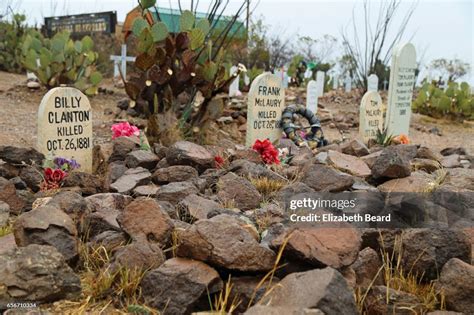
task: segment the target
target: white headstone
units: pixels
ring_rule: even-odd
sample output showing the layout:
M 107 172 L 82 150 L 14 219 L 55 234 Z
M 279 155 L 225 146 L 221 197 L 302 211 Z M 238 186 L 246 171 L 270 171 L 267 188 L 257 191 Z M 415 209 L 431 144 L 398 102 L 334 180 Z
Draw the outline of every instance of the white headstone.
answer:
M 367 91 L 378 91 L 378 84 L 379 80 L 377 75 L 373 74 L 371 74 L 367 79 Z
M 352 78 L 349 76 L 348 75 L 345 79 L 345 92 L 350 92 L 352 89 Z
M 280 124 L 282 112 L 285 106 L 285 91 L 282 85 L 281 79 L 277 75 L 267 72 L 256 77 L 254 81 L 252 82 L 248 96 L 247 125 L 246 146 L 251 147 L 257 139 L 262 140 L 268 139 L 272 142 L 278 142 L 281 136 L 282 132 L 280 128 Z
M 306 79 L 311 78 L 313 74 L 312 70 L 308 68 L 305 72 L 304 74 L 304 78 Z
M 135 62 L 136 58 L 134 57 L 127 56 L 127 46 L 122 44 L 121 49 L 121 54 L 120 56 L 112 55 L 110 56 L 110 60 L 114 61 L 114 77 L 118 77 L 120 75 L 119 68 L 119 64 L 121 69 L 122 74 L 126 79 L 126 62 Z
M 382 99 L 377 91 L 367 91 L 364 95 L 361 101 L 359 116 L 359 135 L 362 140 L 367 144 L 370 139 L 375 139 L 377 134 L 377 130 L 383 130 L 383 116 Z
M 89 101 L 85 95 L 80 91 L 71 87 L 58 87 L 49 91 L 43 98 L 40 104 L 38 112 L 38 125 L 37 149 L 48 158 L 61 157 L 70 159 L 74 159 L 81 165 L 79 171 L 92 173 L 92 113 Z
M 324 92 L 325 77 L 325 73 L 321 71 L 318 71 L 316 77 L 317 88 L 317 92 L 318 98 L 322 96 L 323 96 Z
M 234 97 L 240 94 L 239 87 L 239 77 L 236 77 L 231 83 L 229 87 L 229 97 Z M 238 70 L 238 67 L 234 66 L 233 65 L 230 69 L 230 74 L 231 76 L 235 74 Z
M 306 106 L 306 108 L 316 114 L 317 113 L 318 99 L 318 89 L 317 82 L 314 80 L 310 80 L 307 85 Z
M 250 79 L 249 76 L 245 73 L 244 79 L 244 83 L 247 87 L 250 83 Z
M 384 79 L 383 84 L 384 87 L 383 88 L 385 92 L 387 89 L 388 82 L 387 79 Z
M 412 94 L 415 80 L 416 58 L 416 54 L 415 47 L 410 43 L 398 46 L 394 51 L 392 57 L 389 92 L 388 93 L 388 103 L 386 125 L 389 135 L 396 136 L 402 134 L 408 135 L 409 131 L 412 99 Z
M 334 90 L 338 89 L 339 85 L 338 78 L 339 77 L 335 76 L 332 78 L 333 82 L 333 90 Z

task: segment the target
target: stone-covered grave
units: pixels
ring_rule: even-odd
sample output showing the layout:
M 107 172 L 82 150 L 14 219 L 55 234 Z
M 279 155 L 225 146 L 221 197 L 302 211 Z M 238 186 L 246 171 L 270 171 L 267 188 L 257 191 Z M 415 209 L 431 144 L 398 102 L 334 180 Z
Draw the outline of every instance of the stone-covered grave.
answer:
M 400 262 L 405 270 L 412 269 L 423 283 L 438 279 L 438 285 L 444 292 L 447 309 L 467 314 L 474 308 L 472 299 L 466 298 L 473 295 L 472 228 L 468 230 L 473 208 L 457 209 L 453 197 L 472 205 L 474 170 L 471 165 L 447 162 L 468 160 L 473 157 L 460 148 L 451 148 L 438 152 L 417 145 L 367 146 L 357 139 L 324 147 L 315 153 L 304 147 L 297 148 L 289 139 L 282 139 L 279 148 L 292 148 L 293 158 L 277 167 L 267 167 L 257 152 L 243 146 L 204 146 L 181 140 L 168 147 L 156 144 L 147 151 L 127 136 L 114 139 L 112 151 L 103 157 L 103 165 L 94 173 L 72 170 L 57 190 L 41 190 L 40 166 L 45 156 L 36 150 L 9 146 L 0 146 L 0 223 L 2 227 L 11 222 L 13 233 L 0 238 L 0 305 L 3 311 L 11 300 L 47 305 L 60 300 L 82 300 L 85 288 L 80 281 L 84 266 L 84 248 L 103 248 L 111 255 L 101 270 L 139 269 L 145 273 L 140 281 L 141 303 L 166 314 L 187 314 L 210 309 L 209 300 L 224 289 L 230 275 L 233 286 L 230 297 L 239 300 L 235 313 L 258 314 L 358 314 L 360 302 L 372 314 L 402 313 L 407 305 L 421 308 L 422 302 L 417 295 L 394 290 L 377 271 L 381 268 L 383 275 L 382 253 L 397 251 L 396 240 L 402 244 L 403 258 Z M 326 194 L 330 192 L 359 193 L 362 198 L 379 198 L 393 192 L 419 193 L 440 192 L 440 200 L 436 200 L 438 218 L 426 217 L 424 222 L 437 228 L 376 228 L 370 224 L 357 227 L 344 222 L 328 227 L 292 222 L 288 201 L 298 194 Z M 407 198 L 393 215 L 404 222 L 413 222 L 419 214 L 427 215 L 416 200 Z M 355 299 L 355 292 L 367 292 L 364 303 Z M 375 209 L 362 206 L 352 210 L 364 214 Z M 381 297 L 391 293 L 388 305 Z

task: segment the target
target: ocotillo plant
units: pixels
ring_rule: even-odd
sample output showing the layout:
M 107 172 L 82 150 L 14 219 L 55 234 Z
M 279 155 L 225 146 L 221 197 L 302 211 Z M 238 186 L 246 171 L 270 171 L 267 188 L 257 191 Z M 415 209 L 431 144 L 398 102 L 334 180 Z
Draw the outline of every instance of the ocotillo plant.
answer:
M 162 124 L 165 119 L 169 121 L 172 117 L 179 121 L 180 132 L 186 136 L 194 137 L 205 130 L 210 116 L 215 117 L 217 112 L 221 111 L 223 107 L 211 101 L 215 95 L 226 90 L 232 79 L 240 74 L 242 67 L 233 76 L 229 76 L 225 64 L 225 50 L 239 30 L 235 25 L 239 15 L 243 12 L 244 4 L 232 18 L 224 18 L 222 14 L 225 8 L 220 8 L 222 1 L 216 1 L 205 18 L 196 18 L 196 14 L 189 10 L 182 10 L 179 21 L 179 31 L 175 33 L 170 33 L 165 23 L 160 20 L 160 16 L 153 0 L 140 0 L 139 4 L 143 15 L 134 20 L 131 33 L 137 38 L 137 48 L 139 53 L 136 57 L 135 66 L 137 70 L 125 84 L 126 92 L 132 100 L 132 105 L 139 104 L 137 110 L 145 113 L 149 120 L 147 131 L 147 136 L 151 142 L 158 141 L 166 128 Z M 180 94 L 186 94 L 184 103 L 177 98 Z M 156 16 L 151 18 L 153 9 Z M 219 19 L 226 23 L 218 23 Z

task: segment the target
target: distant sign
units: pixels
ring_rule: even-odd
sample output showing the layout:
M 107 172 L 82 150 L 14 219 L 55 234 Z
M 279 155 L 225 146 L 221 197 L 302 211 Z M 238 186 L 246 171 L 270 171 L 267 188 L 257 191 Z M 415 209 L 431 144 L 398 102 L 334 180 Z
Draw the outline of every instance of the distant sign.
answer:
M 109 12 L 104 12 L 85 14 L 74 15 L 54 17 L 49 17 L 45 18 L 45 27 L 46 35 L 49 37 L 60 31 L 66 30 L 70 32 L 72 36 L 81 36 L 93 33 L 104 33 L 108 34 L 115 33 L 115 29 L 117 22 L 117 15 L 115 11 L 111 11 Z

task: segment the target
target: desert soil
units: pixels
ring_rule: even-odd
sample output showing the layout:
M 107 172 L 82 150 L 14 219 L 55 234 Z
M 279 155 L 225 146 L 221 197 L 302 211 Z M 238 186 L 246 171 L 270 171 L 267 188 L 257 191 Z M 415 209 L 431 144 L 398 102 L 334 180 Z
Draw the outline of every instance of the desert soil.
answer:
M 36 142 L 36 116 L 39 105 L 43 96 L 47 91 L 43 88 L 36 90 L 29 90 L 26 86 L 26 76 L 22 75 L 0 72 L 0 145 L 30 146 L 34 147 Z M 472 123 L 464 123 L 432 118 L 425 115 L 413 114 L 410 135 L 412 143 L 424 145 L 436 150 L 440 150 L 447 147 L 464 147 L 472 154 L 474 150 L 474 128 Z M 114 122 L 117 101 L 126 97 L 124 90 L 115 88 L 110 80 L 105 80 L 104 87 L 113 94 L 100 94 L 90 99 L 94 120 L 93 128 L 94 132 L 94 143 L 103 144 L 108 142 L 110 138 L 110 127 Z M 321 101 L 325 110 L 329 111 L 333 116 L 350 114 L 357 115 L 358 107 L 361 96 L 356 91 L 345 96 L 337 97 L 324 97 Z M 343 139 L 339 130 L 325 127 L 324 131 L 327 139 L 331 141 Z M 357 128 L 351 128 L 344 137 L 348 138 L 357 136 Z M 296 99 L 301 99 L 303 90 L 293 90 L 293 95 L 296 95 Z M 425 131 L 437 127 L 442 136 Z

